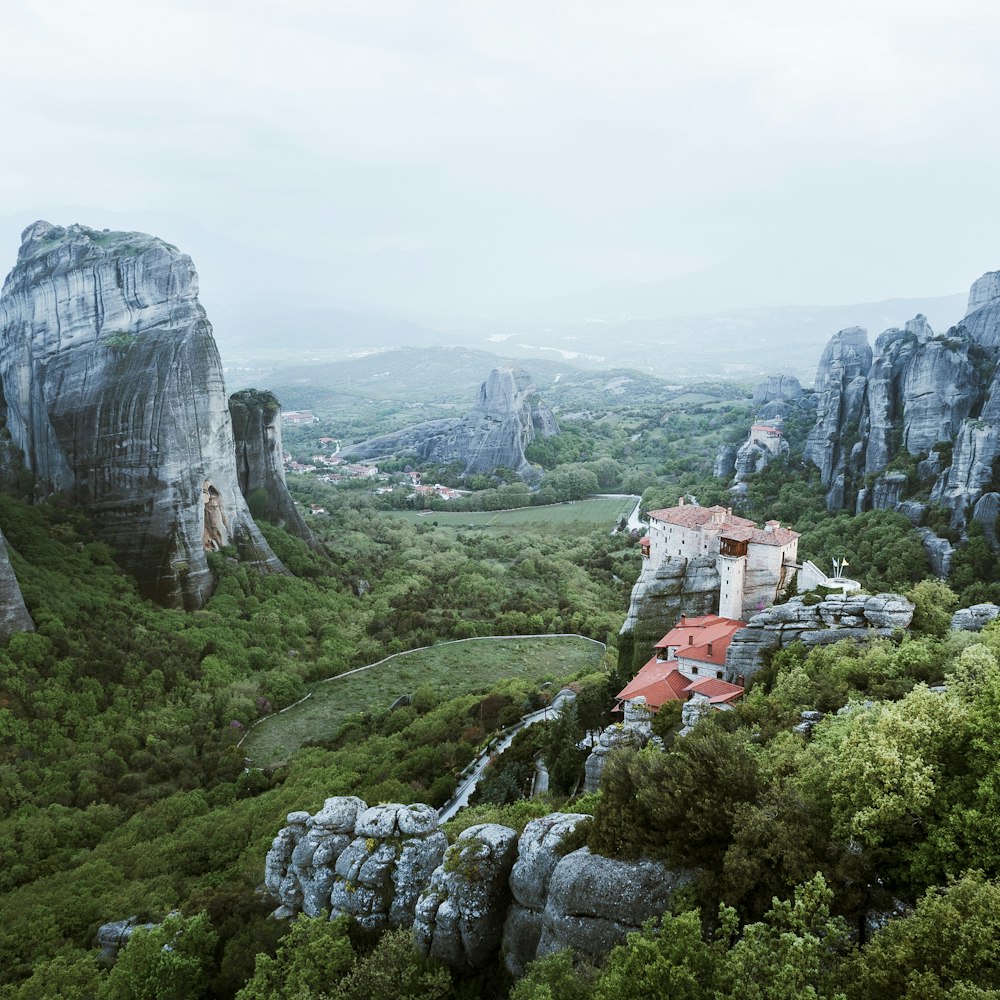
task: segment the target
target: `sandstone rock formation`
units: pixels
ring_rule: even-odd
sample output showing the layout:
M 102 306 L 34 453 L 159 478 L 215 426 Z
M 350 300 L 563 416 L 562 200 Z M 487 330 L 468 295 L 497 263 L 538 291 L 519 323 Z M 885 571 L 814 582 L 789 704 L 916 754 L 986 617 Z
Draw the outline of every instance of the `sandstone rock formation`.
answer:
M 229 409 L 232 421 L 239 485 L 243 496 L 249 500 L 252 495 L 260 500 L 264 517 L 316 548 L 317 542 L 288 492 L 284 473 L 281 428 L 281 404 L 272 392 L 246 389 L 229 396 Z
M 817 602 L 809 600 L 812 595 L 791 598 L 787 603 L 770 608 L 750 619 L 747 626 L 734 634 L 727 651 L 726 664 L 726 679 L 732 683 L 745 683 L 763 666 L 765 652 L 800 641 L 807 646 L 830 644 L 844 639 L 867 639 L 875 637 L 890 637 L 896 629 L 909 627 L 915 606 L 900 594 L 858 595 L 831 594 Z
M 984 603 L 957 610 L 952 617 L 950 627 L 955 630 L 979 632 L 988 624 L 1000 617 L 1000 607 L 992 603 Z
M 917 477 L 924 490 L 930 489 L 932 502 L 952 509 L 952 528 L 966 529 L 968 514 L 986 493 L 997 492 L 1000 454 L 1000 304 L 1000 272 L 990 272 L 972 284 L 966 316 L 943 335 L 935 334 L 923 316 L 917 316 L 901 329 L 889 329 L 877 337 L 873 359 L 866 364 L 864 331 L 856 329 L 835 335 L 817 371 L 818 417 L 806 447 L 806 457 L 819 467 L 829 509 L 901 509 L 913 484 L 900 474 L 886 471 L 916 462 Z M 945 561 L 937 543 L 927 538 L 929 554 L 941 564 Z M 986 502 L 978 520 L 991 523 L 992 500 Z M 991 544 L 1000 544 L 990 531 Z
M 635 647 L 643 650 L 654 644 L 675 625 L 681 614 L 696 616 L 718 612 L 719 591 L 721 584 L 714 557 L 706 556 L 688 559 L 677 557 L 667 558 L 656 567 L 645 559 L 641 573 L 632 591 L 628 613 L 621 630 L 621 634 L 634 633 Z
M 803 395 L 802 387 L 797 377 L 780 374 L 770 376 L 758 384 L 754 392 L 753 401 L 754 412 L 759 415 L 762 408 L 768 404 L 775 402 L 786 403 L 797 399 Z
M 510 899 L 509 877 L 517 855 L 517 833 L 512 829 L 495 824 L 479 824 L 466 829 L 446 852 L 442 864 L 431 874 L 430 883 L 420 896 L 413 925 L 416 947 L 423 956 L 437 959 L 460 971 L 472 971 L 487 965 L 499 946 Z
M 872 351 L 865 331 L 857 326 L 839 332 L 832 337 L 821 358 L 815 382 L 815 391 L 818 398 L 816 422 L 807 440 L 803 456 L 819 467 L 823 484 L 828 486 L 828 508 L 837 510 L 843 505 L 845 476 L 850 464 L 857 461 L 853 451 L 860 425 L 867 376 L 872 364 Z
M 667 908 L 674 892 L 691 881 L 690 873 L 672 871 L 660 863 L 649 861 L 626 862 L 594 855 L 585 847 L 561 858 L 550 878 L 537 954 L 541 957 L 570 947 L 575 952 L 595 959 L 603 957 L 630 932 L 638 929 L 644 920 L 661 915 Z
M 374 458 L 394 454 L 413 454 L 423 459 L 438 462 L 462 461 L 466 473 L 488 473 L 499 466 L 510 468 L 523 475 L 532 469 L 525 458 L 524 449 L 537 437 L 549 437 L 559 434 L 554 416 L 538 395 L 527 372 L 521 369 L 494 369 L 481 387 L 476 405 L 465 417 L 425 422 L 392 434 L 350 445 L 349 453 L 362 458 Z
M 16 633 L 35 630 L 35 625 L 25 605 L 22 594 L 10 562 L 4 536 L 0 532 L 0 640 L 6 640 Z
M 275 915 L 288 916 L 301 911 L 313 917 L 326 910 L 334 916 L 346 913 L 371 930 L 411 925 L 418 897 L 444 854 L 448 840 L 438 830 L 438 813 L 426 804 L 368 806 L 357 797 L 332 797 L 314 817 L 305 812 L 289 813 L 286 826 L 277 834 L 265 861 L 265 887 L 282 903 Z
M 624 862 L 593 855 L 585 849 L 562 857 L 560 842 L 586 817 L 580 814 L 552 814 L 529 823 L 519 839 L 513 829 L 487 823 L 468 828 L 451 847 L 437 827 L 437 812 L 425 804 L 368 807 L 355 797 L 332 797 L 315 816 L 303 811 L 288 813 L 287 824 L 275 838 L 265 862 L 265 887 L 280 902 L 275 917 L 330 910 L 331 917 L 347 912 L 367 928 L 412 927 L 417 949 L 465 973 L 488 965 L 501 945 L 509 969 L 518 976 L 535 957 L 569 946 L 591 957 L 601 957 L 646 919 L 664 913 L 673 892 L 691 878 L 649 861 Z
M 234 544 L 242 557 L 275 572 L 283 569 L 255 526 L 238 485 L 233 439 L 219 358 L 207 317 L 197 298 L 197 277 L 190 258 L 165 242 L 143 234 L 96 231 L 76 225 L 65 228 L 38 221 L 24 231 L 17 263 L 6 279 L 0 301 L 0 375 L 11 437 L 43 490 L 62 491 L 87 511 L 99 536 L 115 548 L 122 564 L 136 577 L 144 594 L 173 605 L 194 608 L 205 602 L 213 585 L 205 550 Z
M 739 446 L 735 444 L 724 444 L 719 447 L 716 457 L 713 469 L 713 474 L 716 478 L 729 479 L 733 476 L 735 471 L 737 454 L 739 450 Z
M 542 929 L 542 921 L 551 877 L 562 856 L 559 849 L 562 840 L 587 818 L 584 814 L 554 813 L 528 823 L 518 842 L 518 855 L 510 876 L 510 886 L 513 902 L 508 912 L 503 931 L 502 949 L 508 970 L 516 977 L 522 976 L 527 964 L 536 957 Z

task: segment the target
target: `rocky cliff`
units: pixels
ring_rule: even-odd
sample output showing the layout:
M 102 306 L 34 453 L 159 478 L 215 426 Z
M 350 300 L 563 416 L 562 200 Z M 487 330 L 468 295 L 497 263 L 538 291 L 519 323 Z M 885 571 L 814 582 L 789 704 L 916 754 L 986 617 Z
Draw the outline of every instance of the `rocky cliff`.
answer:
M 360 458 L 377 458 L 392 454 L 412 454 L 426 460 L 444 463 L 462 461 L 466 473 L 488 473 L 501 465 L 523 474 L 532 468 L 525 458 L 524 451 L 534 438 L 558 435 L 558 426 L 554 416 L 538 395 L 527 372 L 521 369 L 504 368 L 493 370 L 481 387 L 475 407 L 463 417 L 425 422 L 395 433 L 354 444 L 347 450 Z
M 888 329 L 876 339 L 874 353 L 868 346 L 867 335 L 859 327 L 836 334 L 818 366 L 816 387 L 819 403 L 816 422 L 806 447 L 806 458 L 819 467 L 830 510 L 898 508 L 915 490 L 930 500 L 951 509 L 953 527 L 964 528 L 970 511 L 991 532 L 1000 496 L 993 500 L 1000 477 L 995 470 L 1000 451 L 1000 272 L 990 272 L 972 284 L 966 316 L 944 334 L 937 334 L 919 314 L 902 329 Z M 978 516 L 973 509 L 982 501 Z
M 0 378 L 11 436 L 43 491 L 62 491 L 87 511 L 99 536 L 114 547 L 122 564 L 135 575 L 144 594 L 171 605 L 195 608 L 205 601 L 213 586 L 205 551 L 233 544 L 243 558 L 274 572 L 283 569 L 254 524 L 238 484 L 233 436 L 219 357 L 205 312 L 199 302 L 197 277 L 191 259 L 163 241 L 144 234 L 96 231 L 77 225 L 65 228 L 38 221 L 24 231 L 17 262 L 5 281 L 0 306 Z
M 22 594 L 10 562 L 5 540 L 0 532 L 0 640 L 5 640 L 15 633 L 35 630 L 35 625 L 25 605 Z
M 273 393 L 247 388 L 229 396 L 229 409 L 232 422 L 239 486 L 244 497 L 260 503 L 259 515 L 276 524 L 316 548 L 317 542 L 288 492 L 284 472 L 281 421 L 281 404 Z
M 314 817 L 303 811 L 288 814 L 288 825 L 277 834 L 265 861 L 265 886 L 280 903 L 274 915 L 284 917 L 327 910 L 333 917 L 348 913 L 367 928 L 412 927 L 417 949 L 465 973 L 488 966 L 500 948 L 510 972 L 519 976 L 533 958 L 569 947 L 593 958 L 601 957 L 645 920 L 663 914 L 674 891 L 690 881 L 690 874 L 673 872 L 661 864 L 647 861 L 624 862 L 593 855 L 585 848 L 562 856 L 561 841 L 585 816 L 555 813 L 528 823 L 520 837 L 512 828 L 485 823 L 466 829 L 451 846 L 437 826 L 437 812 L 425 804 L 368 806 L 355 797 L 332 797 Z
M 682 614 L 696 616 L 718 612 L 721 582 L 714 557 L 704 556 L 695 558 L 669 557 L 656 566 L 645 560 L 639 577 L 632 590 L 627 616 L 620 634 L 634 634 L 635 649 L 643 653 L 673 628 Z
M 892 636 L 896 629 L 908 628 L 912 620 L 914 605 L 901 595 L 830 594 L 819 601 L 812 595 L 791 598 L 787 603 L 770 608 L 748 620 L 747 627 L 735 632 L 727 650 L 726 679 L 732 683 L 744 683 L 764 666 L 766 653 L 798 641 L 807 646 L 826 645 L 845 639 L 865 639 Z

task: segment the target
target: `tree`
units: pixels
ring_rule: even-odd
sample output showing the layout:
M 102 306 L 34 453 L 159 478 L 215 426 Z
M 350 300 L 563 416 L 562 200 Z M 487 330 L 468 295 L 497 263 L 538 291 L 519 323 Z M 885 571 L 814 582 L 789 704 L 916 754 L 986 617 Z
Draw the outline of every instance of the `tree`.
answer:
M 847 978 L 850 1000 L 885 1000 L 888 996 L 916 1000 L 952 997 L 956 1000 L 990 1000 L 1000 991 L 1000 885 L 984 878 L 981 872 L 973 871 L 946 886 L 929 888 L 908 916 L 888 921 L 850 965 Z
M 168 916 L 161 924 L 149 929 L 140 928 L 135 931 L 119 957 L 100 993 L 101 1000 L 196 1000 L 207 993 L 213 963 L 216 935 L 205 913 L 188 918 L 175 914 Z
M 274 958 L 263 954 L 258 956 L 253 976 L 237 994 L 237 1000 L 296 1000 L 300 997 L 329 993 L 353 965 L 354 952 L 347 934 L 347 917 L 329 921 L 325 913 L 315 918 L 299 916 L 283 939 Z

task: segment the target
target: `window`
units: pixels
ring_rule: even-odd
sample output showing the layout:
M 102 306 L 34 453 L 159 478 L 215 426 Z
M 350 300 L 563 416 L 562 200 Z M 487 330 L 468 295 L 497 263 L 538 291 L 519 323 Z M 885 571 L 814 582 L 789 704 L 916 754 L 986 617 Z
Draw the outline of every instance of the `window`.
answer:
M 719 669 L 716 673 L 716 678 L 719 679 L 723 679 L 724 673 L 724 671 L 720 670 Z

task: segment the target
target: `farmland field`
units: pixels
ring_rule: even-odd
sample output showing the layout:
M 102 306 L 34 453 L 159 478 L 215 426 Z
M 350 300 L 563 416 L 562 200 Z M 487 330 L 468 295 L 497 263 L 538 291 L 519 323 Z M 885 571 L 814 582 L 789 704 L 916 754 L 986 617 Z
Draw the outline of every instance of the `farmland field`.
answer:
M 417 524 L 436 522 L 441 527 L 499 528 L 508 531 L 529 527 L 536 530 L 555 525 L 562 526 L 577 522 L 585 530 L 605 526 L 610 530 L 622 516 L 628 517 L 634 507 L 637 497 L 605 497 L 594 499 L 492 512 L 428 511 L 398 511 L 386 512 L 388 516 L 401 518 Z
M 308 740 L 332 738 L 344 720 L 354 713 L 386 709 L 402 695 L 411 694 L 419 686 L 427 685 L 444 698 L 489 689 L 498 679 L 514 677 L 536 682 L 557 681 L 597 668 L 605 651 L 602 643 L 579 636 L 527 636 L 507 638 L 483 638 L 450 642 L 403 653 L 367 668 L 318 683 L 306 700 L 284 712 L 262 720 L 249 731 L 241 749 L 255 767 L 286 761 Z

